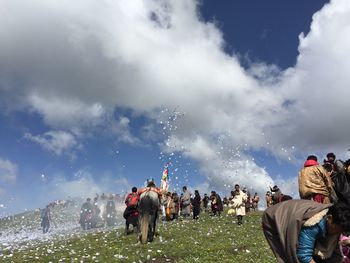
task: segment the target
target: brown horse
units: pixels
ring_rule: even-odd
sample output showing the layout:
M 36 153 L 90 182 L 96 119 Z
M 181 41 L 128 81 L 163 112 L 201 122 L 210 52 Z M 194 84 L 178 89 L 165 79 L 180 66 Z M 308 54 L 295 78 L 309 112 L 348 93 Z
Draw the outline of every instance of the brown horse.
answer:
M 291 196 L 287 195 L 285 195 L 281 193 L 280 195 L 276 196 L 272 196 L 272 198 L 273 204 L 277 204 L 277 203 L 293 199 Z

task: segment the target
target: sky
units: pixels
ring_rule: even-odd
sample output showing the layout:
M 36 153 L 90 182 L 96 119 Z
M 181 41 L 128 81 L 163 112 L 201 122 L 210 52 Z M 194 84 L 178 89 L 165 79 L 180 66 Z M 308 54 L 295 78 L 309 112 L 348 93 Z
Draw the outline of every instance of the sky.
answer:
M 350 2 L 346 0 L 320 1 L 259 1 L 163 0 L 122 0 L 114 1 L 79 0 L 75 1 L 3 0 L 0 4 L 0 216 L 43 206 L 53 200 L 77 196 L 86 197 L 104 193 L 126 193 L 134 186 L 141 187 L 149 177 L 159 183 L 164 165 L 169 162 L 170 178 L 170 190 L 180 191 L 184 184 L 203 193 L 215 190 L 226 196 L 236 183 L 262 195 L 274 184 L 278 184 L 283 192 L 297 197 L 297 175 L 307 155 L 316 153 L 321 163 L 327 152 L 333 152 L 342 160 L 348 159 L 350 122 L 347 122 L 350 74 Z

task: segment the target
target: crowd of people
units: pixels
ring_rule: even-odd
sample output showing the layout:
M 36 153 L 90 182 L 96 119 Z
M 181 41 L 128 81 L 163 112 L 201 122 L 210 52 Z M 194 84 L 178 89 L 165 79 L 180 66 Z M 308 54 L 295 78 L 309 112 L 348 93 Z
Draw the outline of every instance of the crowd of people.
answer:
M 117 214 L 115 202 L 115 198 L 111 195 L 107 196 L 100 196 L 102 197 L 96 196 L 91 203 L 91 198 L 87 198 L 86 201 L 82 205 L 80 211 L 80 217 L 79 222 L 81 226 L 84 230 L 98 227 L 107 225 L 108 226 L 114 226 L 116 223 L 116 214 Z M 103 205 L 100 204 L 103 203 Z
M 59 200 L 51 202 L 44 208 L 40 210 L 41 226 L 44 234 L 49 231 L 52 219 L 52 209 L 72 209 L 72 211 L 76 211 L 80 206 L 79 216 L 79 220 L 78 222 L 84 230 L 98 227 L 107 226 L 115 226 L 117 222 L 116 221 L 116 217 L 117 213 L 116 208 L 116 202 L 120 202 L 125 199 L 121 195 L 111 194 L 107 195 L 103 193 L 102 195 L 96 195 L 93 199 L 89 198 L 85 199 L 85 202 L 81 199 L 77 199 Z
M 263 215 L 263 229 L 266 239 L 279 262 L 297 263 L 330 262 L 350 262 L 350 240 L 348 236 L 350 232 L 350 160 L 344 162 L 337 159 L 334 153 L 329 153 L 320 165 L 317 156 L 313 155 L 308 156 L 298 176 L 298 184 L 300 199 L 293 201 L 291 196 L 283 194 L 277 185 L 271 187 L 266 193 L 265 199 L 267 208 Z M 246 188 L 241 189 L 240 185 L 236 184 L 230 195 L 223 198 L 214 190 L 208 196 L 207 192 L 202 196 L 197 189 L 192 195 L 185 185 L 180 194 L 155 187 L 153 180 L 147 187 L 139 189 L 134 186 L 124 200 L 126 207 L 123 215 L 125 219 L 125 233 L 139 232 L 140 198 L 146 191 L 154 191 L 159 200 L 159 207 L 157 207 L 157 218 L 163 221 L 172 221 L 180 218 L 198 220 L 201 213 L 209 213 L 213 216 L 220 216 L 226 206 L 228 215 L 236 216 L 237 225 L 243 225 L 245 214 L 253 210 L 257 210 L 261 197 L 256 193 L 252 196 Z M 83 229 L 89 229 L 97 226 L 101 217 L 110 226 L 115 225 L 116 217 L 115 203 L 112 197 L 103 196 L 99 199 L 105 201 L 104 211 L 97 205 L 99 197 L 95 197 L 92 203 L 89 197 L 81 207 L 79 223 Z M 50 226 L 50 207 L 48 206 L 41 212 L 43 232 L 47 233 Z
M 209 213 L 214 216 L 220 216 L 225 206 L 229 209 L 229 214 L 235 216 L 239 225 L 243 224 L 243 218 L 250 210 L 257 210 L 260 199 L 256 192 L 252 197 L 246 188 L 241 189 L 237 183 L 235 189 L 231 192 L 229 197 L 226 196 L 222 199 L 220 195 L 214 190 L 208 195 L 206 192 L 202 197 L 197 189 L 192 195 L 185 185 L 180 195 L 175 191 L 163 191 L 159 188 L 155 188 L 159 195 L 160 204 L 159 211 L 161 221 L 169 221 L 176 220 L 180 218 L 187 219 L 189 218 L 198 219 L 201 212 Z M 112 226 L 116 225 L 116 202 L 120 202 L 119 195 L 96 195 L 93 199 L 88 198 L 81 204 L 80 211 L 79 223 L 84 230 L 104 226 Z M 133 187 L 123 200 L 126 206 L 123 215 L 125 219 L 125 233 L 138 232 L 139 222 L 139 206 L 140 196 L 145 188 L 137 189 L 137 187 Z M 63 208 L 67 208 L 78 201 L 63 201 L 51 203 L 41 210 L 41 224 L 44 234 L 49 231 L 51 219 L 51 209 L 58 206 Z M 132 230 L 129 229 L 132 225 Z
M 179 219 L 187 219 L 191 218 L 195 220 L 199 219 L 201 212 L 208 213 L 213 216 L 220 216 L 223 211 L 225 206 L 228 208 L 228 214 L 236 217 L 236 221 L 238 225 L 243 225 L 243 218 L 250 210 L 257 210 L 260 199 L 259 195 L 256 192 L 252 197 L 245 187 L 242 191 L 239 184 L 236 184 L 229 197 L 222 198 L 216 191 L 212 190 L 209 196 L 206 192 L 202 197 L 200 194 L 199 190 L 194 190 L 194 194 L 191 194 L 187 187 L 188 186 L 183 186 L 180 196 L 176 191 L 163 191 L 158 188 L 152 189 L 158 193 L 160 202 L 159 212 L 161 221 L 171 221 Z M 126 234 L 139 231 L 138 220 L 139 212 L 138 205 L 140 201 L 140 195 L 144 190 L 144 188 L 140 189 L 133 187 L 131 192 L 127 196 L 125 200 L 126 207 L 124 213 L 124 217 L 126 221 L 125 230 Z M 130 230 L 130 225 L 133 225 L 133 231 Z

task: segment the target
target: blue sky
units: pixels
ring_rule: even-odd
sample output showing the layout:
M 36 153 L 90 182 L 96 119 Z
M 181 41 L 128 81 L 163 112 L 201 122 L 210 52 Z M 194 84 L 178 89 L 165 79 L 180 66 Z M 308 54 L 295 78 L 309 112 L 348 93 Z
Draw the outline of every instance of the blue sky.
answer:
M 297 48 L 299 43 L 298 36 L 301 32 L 307 33 L 309 32 L 313 14 L 321 9 L 328 1 L 323 0 L 309 1 L 295 0 L 297 1 L 254 1 L 250 0 L 246 1 L 241 0 L 235 1 L 224 0 L 219 4 L 214 1 L 204 0 L 201 10 L 202 17 L 207 21 L 216 20 L 219 28 L 223 31 L 224 37 L 227 42 L 226 52 L 231 53 L 238 53 L 243 57 L 247 56 L 250 60 L 264 62 L 270 64 L 274 64 L 283 69 L 293 66 L 296 62 L 298 54 Z
M 350 6 L 346 0 L 324 1 L 219 1 L 151 1 L 77 1 L 73 4 L 69 1 L 26 2 L 7 0 L 1 3 L 0 14 L 0 215 L 40 207 L 52 200 L 76 196 L 85 197 L 104 192 L 126 193 L 133 185 L 142 186 L 147 178 L 152 177 L 159 181 L 165 163 L 170 162 L 171 189 L 178 189 L 184 184 L 205 193 L 214 188 L 225 195 L 236 182 L 264 195 L 268 186 L 277 183 L 287 193 L 297 195 L 296 176 L 306 156 L 311 153 L 318 154 L 320 161 L 328 151 L 334 151 L 341 159 L 347 159 L 349 125 L 346 121 L 348 101 L 349 40 Z

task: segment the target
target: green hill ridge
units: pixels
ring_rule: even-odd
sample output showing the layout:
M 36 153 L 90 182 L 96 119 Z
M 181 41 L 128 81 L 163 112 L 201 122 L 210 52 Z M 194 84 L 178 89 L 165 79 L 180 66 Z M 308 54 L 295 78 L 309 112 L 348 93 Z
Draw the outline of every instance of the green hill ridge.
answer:
M 274 257 L 264 237 L 261 227 L 261 212 L 252 212 L 247 215 L 242 226 L 236 225 L 234 217 L 227 215 L 225 211 L 219 218 L 202 213 L 199 220 L 188 219 L 169 222 L 159 222 L 157 230 L 158 234 L 153 242 L 145 245 L 139 245 L 136 234 L 125 235 L 123 229 L 100 229 L 68 235 L 64 237 L 38 242 L 33 246 L 24 242 L 19 246 L 7 250 L 3 249 L 0 261 L 5 262 L 129 262 L 245 262 L 276 262 Z

